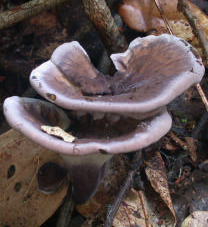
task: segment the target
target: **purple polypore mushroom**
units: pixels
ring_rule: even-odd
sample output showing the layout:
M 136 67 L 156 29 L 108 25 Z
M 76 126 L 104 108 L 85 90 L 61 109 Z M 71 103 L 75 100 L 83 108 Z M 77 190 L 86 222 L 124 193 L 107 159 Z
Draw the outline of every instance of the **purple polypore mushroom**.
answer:
M 204 73 L 204 67 L 200 56 L 196 50 L 188 43 L 183 39 L 170 35 L 164 34 L 160 36 L 148 36 L 144 38 L 138 38 L 131 42 L 127 51 L 123 53 L 110 55 L 118 71 L 113 77 L 105 76 L 94 68 L 85 50 L 76 42 L 66 43 L 58 47 L 54 52 L 50 60 L 44 63 L 32 71 L 30 78 L 31 85 L 44 97 L 50 101 L 66 109 L 92 112 L 115 113 L 126 115 L 136 113 L 137 117 L 140 115 L 145 118 L 154 114 L 159 111 L 161 107 L 166 105 L 192 85 L 200 81 Z
M 204 73 L 204 67 L 201 59 L 196 50 L 185 41 L 179 38 L 168 35 L 163 35 L 159 37 L 151 36 L 143 38 L 138 38 L 131 43 L 128 50 L 122 54 L 113 54 L 112 58 L 118 71 L 113 77 L 105 76 L 94 68 L 87 54 L 77 42 L 63 44 L 55 50 L 50 60 L 42 64 L 31 73 L 30 81 L 33 87 L 44 97 L 54 103 L 68 110 L 67 114 L 70 119 L 66 121 L 66 117 L 59 108 L 52 104 L 39 105 L 38 101 L 25 98 L 13 97 L 6 99 L 4 105 L 4 112 L 8 122 L 15 129 L 19 131 L 32 140 L 49 149 L 60 153 L 65 160 L 72 175 L 74 192 L 77 203 L 84 203 L 93 195 L 102 177 L 104 164 L 115 154 L 132 152 L 144 148 L 157 141 L 168 132 L 171 126 L 171 118 L 166 110 L 166 105 L 190 86 L 200 81 Z M 46 133 L 43 129 L 44 125 L 53 126 L 58 126 L 71 133 L 74 138 L 69 143 L 57 134 Z M 63 117 L 66 122 L 66 127 L 59 123 Z M 55 114 L 51 113 L 52 108 L 56 109 Z M 17 109 L 14 114 L 13 108 Z M 44 111 L 40 111 L 43 106 Z
M 122 116 L 115 118 L 115 115 L 111 116 L 105 116 L 101 119 L 94 120 L 92 116 L 88 114 L 80 116 L 73 113 L 69 113 L 71 120 L 69 120 L 66 114 L 61 109 L 50 103 L 35 99 L 13 96 L 5 100 L 4 105 L 4 113 L 9 124 L 16 130 L 22 133 L 27 137 L 42 146 L 59 153 L 63 158 L 72 176 L 75 198 L 77 203 L 84 203 L 93 195 L 102 177 L 104 164 L 111 158 L 113 154 L 132 152 L 144 148 L 160 139 L 171 128 L 171 118 L 164 107 L 161 113 L 142 121 L 130 117 Z M 46 125 L 51 127 L 56 126 L 71 132 L 75 139 L 71 142 L 66 142 L 59 134 L 50 135 L 41 129 Z

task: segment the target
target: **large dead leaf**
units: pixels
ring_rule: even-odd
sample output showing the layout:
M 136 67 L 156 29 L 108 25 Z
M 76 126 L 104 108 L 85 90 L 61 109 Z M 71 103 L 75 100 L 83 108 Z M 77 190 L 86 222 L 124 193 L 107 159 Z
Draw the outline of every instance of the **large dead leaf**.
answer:
M 35 227 L 39 226 L 53 214 L 60 205 L 67 191 L 68 186 L 66 184 L 55 193 L 50 195 L 45 195 L 37 190 L 37 181 L 36 177 L 37 169 L 44 163 L 50 161 L 64 164 L 60 156 L 55 153 L 42 148 L 36 144 L 32 142 L 13 130 L 10 130 L 0 136 L 0 226 L 21 227 Z

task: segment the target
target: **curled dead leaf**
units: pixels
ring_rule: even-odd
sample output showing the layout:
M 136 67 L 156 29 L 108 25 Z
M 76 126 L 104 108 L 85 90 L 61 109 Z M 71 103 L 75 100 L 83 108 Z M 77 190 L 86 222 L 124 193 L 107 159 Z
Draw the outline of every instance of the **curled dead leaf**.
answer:
M 148 152 L 148 154 L 146 155 L 144 155 L 144 161 L 146 165 L 145 172 L 153 188 L 156 192 L 160 194 L 160 196 L 164 202 L 168 207 L 172 213 L 173 216 L 176 217 L 175 215 L 175 211 L 173 207 L 172 200 L 170 194 L 167 177 L 166 173 L 166 169 L 162 158 L 159 152 L 160 151 L 155 151 L 155 153 L 154 150 L 152 152 Z

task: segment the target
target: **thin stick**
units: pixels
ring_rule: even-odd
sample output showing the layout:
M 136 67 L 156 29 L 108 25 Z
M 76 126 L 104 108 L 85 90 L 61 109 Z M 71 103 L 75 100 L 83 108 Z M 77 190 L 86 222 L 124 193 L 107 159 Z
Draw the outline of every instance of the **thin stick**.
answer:
M 160 4 L 158 0 L 154 0 L 156 7 L 157 7 L 160 14 L 162 18 L 165 23 L 166 26 L 168 30 L 171 35 L 174 35 L 173 29 L 172 29 L 170 24 L 169 23 L 168 19 L 167 18 L 164 11 L 163 10 L 163 9 Z
M 10 10 L 5 11 L 1 13 L 0 14 L 0 29 L 13 25 L 25 19 L 29 18 L 47 10 L 51 9 L 57 5 L 64 2 L 69 1 L 67 0 L 32 0 L 28 2 L 14 8 Z
M 203 102 L 208 112 L 208 101 L 203 91 L 203 89 L 202 89 L 200 84 L 198 83 L 196 86 L 197 89 L 199 94 L 200 95 Z
M 105 227 L 111 227 L 115 216 L 123 199 L 123 198 L 126 193 L 130 188 L 132 184 L 134 177 L 136 173 L 136 170 L 140 169 L 141 163 L 142 165 L 141 161 L 142 151 L 140 150 L 136 152 L 134 158 L 132 162 L 132 166 L 125 181 L 125 182 L 116 198 L 116 199 L 110 208 L 109 208 L 105 223 L 104 224 Z
M 111 207 L 111 209 L 109 209 L 108 213 L 104 226 L 107 227 L 111 227 L 115 216 L 118 210 L 124 196 L 129 189 L 133 180 L 135 173 L 135 171 L 133 170 L 131 170 L 128 175 L 127 180 L 126 178 L 125 183 L 122 187 L 119 193 L 116 198 L 115 202 L 114 203 Z
M 123 52 L 123 51 L 127 49 L 127 43 L 125 38 L 120 33 L 117 25 L 116 24 L 106 3 L 105 0 L 82 0 L 84 6 L 85 12 L 91 22 L 92 22 L 96 29 L 107 51 L 109 55 L 113 53 Z
M 184 142 L 180 139 L 171 131 L 168 133 L 172 140 L 173 140 L 181 147 L 185 150 L 187 151 L 188 149 L 188 144 L 185 142 Z

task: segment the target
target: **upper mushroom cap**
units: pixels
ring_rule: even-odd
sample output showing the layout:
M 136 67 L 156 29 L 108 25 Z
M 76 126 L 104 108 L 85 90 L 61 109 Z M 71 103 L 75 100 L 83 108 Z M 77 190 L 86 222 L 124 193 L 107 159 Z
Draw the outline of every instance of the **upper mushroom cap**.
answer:
M 50 60 L 44 63 L 31 72 L 30 81 L 33 87 L 45 98 L 64 108 L 68 109 L 114 113 L 126 115 L 126 114 L 150 112 L 166 105 L 192 85 L 201 81 L 205 70 L 201 58 L 196 50 L 186 41 L 171 35 L 164 34 L 160 36 L 149 36 L 142 38 L 138 38 L 131 42 L 127 51 L 123 53 L 110 55 L 118 71 L 113 77 L 105 76 L 95 69 L 83 48 L 76 42 L 66 43 L 58 47 L 54 52 Z
M 28 138 L 46 148 L 63 154 L 74 155 L 82 155 L 91 154 L 99 152 L 111 153 L 111 154 L 132 152 L 148 146 L 157 141 L 169 131 L 172 121 L 170 116 L 167 112 L 165 107 L 160 114 L 141 122 L 136 120 L 135 125 L 131 131 L 127 132 L 120 136 L 112 138 L 92 138 L 87 135 L 83 138 L 78 138 L 73 142 L 66 142 L 56 137 L 46 133 L 41 130 L 41 126 L 46 124 L 52 126 L 59 126 L 63 128 L 69 125 L 69 121 L 63 112 L 59 108 L 52 104 L 43 101 L 27 98 L 22 98 L 14 96 L 13 97 L 7 98 L 4 103 L 4 113 L 9 124 L 16 130 L 22 133 Z

